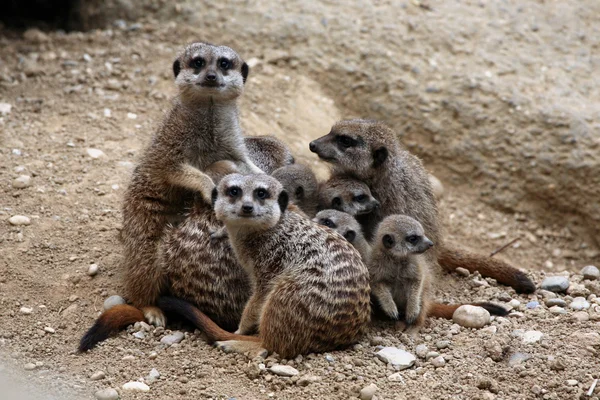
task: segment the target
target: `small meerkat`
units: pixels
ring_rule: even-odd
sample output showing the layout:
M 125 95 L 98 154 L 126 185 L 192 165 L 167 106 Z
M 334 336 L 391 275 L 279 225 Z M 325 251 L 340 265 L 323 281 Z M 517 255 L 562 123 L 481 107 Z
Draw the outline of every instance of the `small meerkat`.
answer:
M 328 227 L 334 230 L 340 234 L 358 250 L 364 263 L 367 264 L 370 259 L 371 247 L 362 233 L 362 228 L 358 221 L 351 215 L 345 212 L 332 209 L 320 210 L 313 219 L 314 222 Z
M 350 176 L 338 175 L 334 175 L 328 180 L 320 184 L 319 191 L 319 210 L 330 209 L 334 209 L 348 213 L 356 218 L 363 228 L 363 234 L 367 240 L 371 240 L 373 236 L 378 223 L 382 219 L 379 217 L 380 209 L 380 204 L 378 200 L 374 198 L 368 186 L 364 183 Z
M 174 298 L 160 298 L 158 304 L 164 311 L 182 314 L 207 334 L 209 340 L 224 350 L 244 353 L 263 351 L 276 352 L 284 358 L 291 358 L 299 354 L 328 351 L 355 343 L 364 333 L 370 319 L 368 272 L 357 250 L 335 231 L 317 224 L 297 212 L 294 205 L 288 206 L 288 194 L 275 178 L 265 175 L 229 175 L 221 180 L 216 191 L 214 208 L 217 216 L 226 226 L 231 243 L 238 260 L 250 275 L 255 289 L 245 308 L 238 330 L 233 335 L 221 329 L 203 313 L 188 303 Z M 258 326 L 258 337 L 246 336 Z
M 425 234 L 437 245 L 423 256 L 431 267 L 439 265 L 450 272 L 461 266 L 472 272 L 479 271 L 482 275 L 491 277 L 514 288 L 517 292 L 528 293 L 535 291 L 535 286 L 529 277 L 521 271 L 500 260 L 481 256 L 453 248 L 444 243 L 437 206 L 428 175 L 420 160 L 403 148 L 393 130 L 381 122 L 357 119 L 341 121 L 333 126 L 330 133 L 310 143 L 309 148 L 323 160 L 332 164 L 333 175 L 350 175 L 367 184 L 373 195 L 381 203 L 380 212 L 376 217 L 380 220 L 391 214 L 405 214 L 417 220 L 423 226 Z
M 271 175 L 281 183 L 290 196 L 290 201 L 300 208 L 307 216 L 311 217 L 316 214 L 317 208 L 318 183 L 315 175 L 311 168 L 302 164 L 292 164 L 276 169 Z
M 262 136 L 246 136 L 244 140 L 250 159 L 265 173 L 270 175 L 278 168 L 295 163 L 295 159 L 289 147 L 283 141 L 272 135 L 266 135 Z

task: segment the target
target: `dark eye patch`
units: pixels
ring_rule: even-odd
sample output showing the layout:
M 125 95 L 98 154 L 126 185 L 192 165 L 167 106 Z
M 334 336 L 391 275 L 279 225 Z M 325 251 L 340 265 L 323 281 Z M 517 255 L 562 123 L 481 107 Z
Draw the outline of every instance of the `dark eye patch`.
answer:
M 230 197 L 237 197 L 241 195 L 242 193 L 242 189 L 236 186 L 231 186 L 233 187 L 228 188 L 226 192 L 226 194 Z
M 383 236 L 382 240 L 383 246 L 389 249 L 390 249 L 394 246 L 395 242 L 394 236 L 387 234 Z
M 270 195 L 269 193 L 266 189 L 260 188 L 259 188 L 255 190 L 255 194 L 257 198 L 262 200 L 267 199 L 271 196 Z
M 223 70 L 227 70 L 231 68 L 232 67 L 232 63 L 229 59 L 225 58 L 221 58 L 218 62 L 218 66 Z
M 348 148 L 357 146 L 358 145 L 358 141 L 349 136 L 343 135 L 337 135 L 336 138 L 337 143 L 344 148 Z
M 199 69 L 203 68 L 206 64 L 205 60 L 204 59 L 200 57 L 196 57 L 190 61 L 190 67 L 194 69 Z
M 336 226 L 331 219 L 325 218 L 324 218 L 320 220 L 320 224 L 328 227 L 334 229 Z
M 332 200 L 332 208 L 337 209 L 339 209 L 342 205 L 342 201 L 340 197 L 334 197 Z
M 418 243 L 420 239 L 421 238 L 417 235 L 410 235 L 406 237 L 406 241 L 411 244 L 414 245 Z
M 295 195 L 297 199 L 300 199 L 304 197 L 304 188 L 302 186 L 298 186 L 295 191 Z
M 363 203 L 367 201 L 368 197 L 368 196 L 364 194 L 361 194 L 354 197 L 354 201 L 358 202 L 359 203 Z

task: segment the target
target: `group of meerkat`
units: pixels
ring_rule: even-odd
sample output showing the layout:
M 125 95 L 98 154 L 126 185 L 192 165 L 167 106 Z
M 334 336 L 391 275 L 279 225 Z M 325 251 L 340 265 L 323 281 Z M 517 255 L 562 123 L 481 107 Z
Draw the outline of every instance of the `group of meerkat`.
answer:
M 390 318 L 419 329 L 428 315 L 449 318 L 459 305 L 438 304 L 431 301 L 431 282 L 438 265 L 449 271 L 462 267 L 492 277 L 522 292 L 532 292 L 536 288 L 525 274 L 503 262 L 453 249 L 443 242 L 436 203 L 427 174 L 420 160 L 402 147 L 394 131 L 378 121 L 350 120 L 335 123 L 330 133 L 310 143 L 310 150 L 331 165 L 331 179 L 320 184 L 309 167 L 297 163 L 286 144 L 272 136 L 245 137 L 240 127 L 238 102 L 250 68 L 232 48 L 196 42 L 185 47 L 172 65 L 178 93 L 159 128 L 136 167 L 124 198 L 122 238 L 124 246 L 125 296 L 130 303 L 107 309 L 80 340 L 79 351 L 86 351 L 129 324 L 144 320 L 159 327 L 165 325 L 165 313 L 180 314 L 203 331 L 208 340 L 226 351 L 258 353 L 275 352 L 286 358 L 305 353 L 334 350 L 353 344 L 364 334 L 371 320 L 372 302 Z M 495 314 L 506 314 L 506 310 L 490 303 L 478 303 Z

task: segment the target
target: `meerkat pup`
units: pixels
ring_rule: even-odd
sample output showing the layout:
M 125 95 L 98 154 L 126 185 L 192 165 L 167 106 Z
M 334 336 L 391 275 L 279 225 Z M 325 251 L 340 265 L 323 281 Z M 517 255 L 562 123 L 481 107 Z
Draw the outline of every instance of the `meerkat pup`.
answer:
M 231 244 L 238 260 L 252 278 L 254 291 L 244 310 L 240 324 L 234 335 L 221 329 L 204 314 L 186 302 L 173 298 L 161 298 L 158 303 L 164 311 L 182 314 L 193 322 L 214 342 L 225 351 L 257 353 L 263 349 L 280 354 L 283 358 L 291 358 L 299 354 L 328 351 L 355 343 L 363 334 L 370 320 L 368 271 L 359 254 L 344 238 L 331 229 L 318 225 L 297 212 L 294 205 L 288 206 L 288 194 L 275 178 L 265 175 L 229 175 L 221 180 L 215 193 L 215 213 L 226 226 Z M 257 327 L 258 337 L 247 335 Z
M 248 136 L 243 138 L 251 160 L 265 173 L 270 175 L 278 168 L 295 163 L 295 159 L 289 147 L 281 140 L 271 135 L 266 135 L 262 136 Z
M 301 209 L 307 216 L 311 217 L 316 214 L 317 208 L 318 183 L 315 175 L 311 168 L 302 164 L 292 164 L 276 169 L 271 175 L 281 183 L 290 196 L 290 201 Z
M 380 220 L 389 215 L 396 214 L 406 214 L 421 223 L 428 238 L 436 244 L 435 248 L 423 255 L 430 266 L 440 265 L 451 272 L 460 266 L 472 272 L 479 271 L 482 275 L 494 278 L 499 282 L 512 286 L 517 292 L 532 293 L 536 287 L 526 274 L 502 261 L 452 248 L 443 243 L 439 215 L 427 172 L 418 158 L 402 148 L 395 133 L 383 123 L 367 120 L 347 120 L 336 123 L 328 134 L 311 142 L 308 148 L 322 159 L 332 164 L 333 175 L 350 175 L 367 184 L 373 195 L 381 203 L 380 212 L 376 217 Z M 365 236 L 370 238 L 370 232 L 365 231 Z
M 314 222 L 332 229 L 340 234 L 351 244 L 358 250 L 364 263 L 367 264 L 370 259 L 371 247 L 363 235 L 361 226 L 357 220 L 351 215 L 345 212 L 332 209 L 326 209 L 318 212 L 313 220 Z

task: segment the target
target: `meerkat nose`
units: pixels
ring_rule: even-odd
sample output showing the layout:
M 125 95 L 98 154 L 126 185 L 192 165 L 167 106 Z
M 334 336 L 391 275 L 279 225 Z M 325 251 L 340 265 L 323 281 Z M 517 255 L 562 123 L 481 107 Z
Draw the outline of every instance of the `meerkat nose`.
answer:
M 434 246 L 434 244 L 431 240 L 427 239 L 426 238 L 425 243 L 429 248 L 430 248 Z
M 244 204 L 242 207 L 242 209 L 243 213 L 248 214 L 252 213 L 253 209 L 253 205 L 249 204 Z
M 206 80 L 211 81 L 215 81 L 217 77 L 215 73 L 211 72 L 209 72 L 205 77 Z
M 313 141 L 309 143 L 309 148 L 311 152 L 315 153 L 316 151 L 316 145 L 314 141 Z

